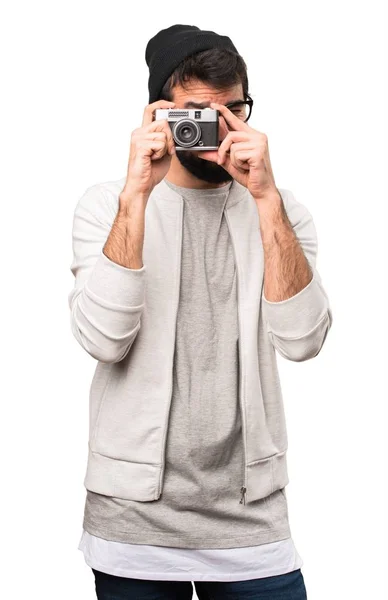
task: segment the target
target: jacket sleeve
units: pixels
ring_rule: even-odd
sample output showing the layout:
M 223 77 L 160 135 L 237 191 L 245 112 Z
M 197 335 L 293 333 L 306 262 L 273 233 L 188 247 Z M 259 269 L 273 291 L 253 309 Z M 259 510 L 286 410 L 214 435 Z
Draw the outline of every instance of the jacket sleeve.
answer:
M 73 258 L 70 269 L 75 278 L 74 286 L 68 297 L 70 310 L 71 330 L 79 344 L 94 358 L 101 362 L 110 363 L 118 362 L 124 358 L 133 343 L 140 328 L 142 311 L 144 307 L 146 266 L 139 269 L 129 269 L 112 261 L 103 253 L 102 249 L 109 235 L 115 216 L 115 210 L 110 203 L 101 184 L 97 184 L 87 189 L 76 205 L 73 219 L 72 238 Z
M 267 330 L 274 346 L 284 358 L 294 361 L 304 361 L 317 356 L 322 347 L 333 320 L 332 312 L 327 294 L 322 284 L 321 279 L 316 267 L 317 249 L 317 232 L 311 215 L 304 205 L 296 201 L 292 193 L 288 190 L 280 190 L 288 217 L 313 272 L 313 278 L 303 289 L 293 296 L 283 301 L 273 302 L 266 299 L 264 293 L 264 287 L 262 294 L 262 313 L 267 326 Z

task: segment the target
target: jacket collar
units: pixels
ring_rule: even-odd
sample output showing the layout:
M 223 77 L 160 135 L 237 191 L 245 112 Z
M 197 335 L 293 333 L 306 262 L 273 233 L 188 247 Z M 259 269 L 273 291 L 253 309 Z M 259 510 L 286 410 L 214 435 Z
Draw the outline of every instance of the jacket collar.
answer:
M 226 208 L 229 208 L 244 199 L 246 199 L 250 196 L 249 191 L 235 180 L 233 180 L 229 191 L 229 195 L 226 204 Z M 152 193 L 155 197 L 155 199 L 160 198 L 177 202 L 181 202 L 182 198 L 180 194 L 168 186 L 164 179 L 160 183 L 155 186 Z

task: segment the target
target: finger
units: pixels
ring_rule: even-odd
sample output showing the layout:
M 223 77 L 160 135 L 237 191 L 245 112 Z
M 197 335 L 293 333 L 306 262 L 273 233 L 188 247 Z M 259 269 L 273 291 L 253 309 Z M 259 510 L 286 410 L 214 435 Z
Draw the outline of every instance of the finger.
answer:
M 153 132 L 144 134 L 143 139 L 148 140 L 156 140 L 163 141 L 167 142 L 167 135 L 165 131 L 155 131 Z
M 159 140 L 163 141 L 167 148 L 170 155 L 175 154 L 176 150 L 175 151 L 175 146 L 170 129 L 169 131 L 165 131 L 149 133 L 145 134 L 143 139 L 154 140 Z
M 219 164 L 223 163 L 227 152 L 229 151 L 231 146 L 233 143 L 249 141 L 251 138 L 252 134 L 247 132 L 237 131 L 230 131 L 220 145 L 218 150 Z
M 175 154 L 175 143 L 173 138 L 171 129 L 166 119 L 161 119 L 159 120 L 155 120 L 145 128 L 146 133 L 157 132 L 163 132 L 166 134 L 167 140 L 168 149 L 170 154 Z
M 244 131 L 250 131 L 251 129 L 245 122 L 240 119 L 235 115 L 225 106 L 221 104 L 215 103 L 211 103 L 210 106 L 215 109 L 219 111 L 224 118 L 227 124 L 231 126 L 233 130 Z
M 257 146 L 250 140 L 251 141 L 233 143 L 230 148 L 230 156 L 231 156 L 238 151 L 242 150 L 244 151 L 248 150 L 251 151 L 252 155 L 255 153 L 257 154 Z
M 136 154 L 139 154 L 143 156 L 149 156 L 152 160 L 158 159 L 164 156 L 168 150 L 166 146 L 165 142 L 157 140 L 143 140 L 138 146 L 136 150 Z
M 152 123 L 153 119 L 153 114 L 156 109 L 161 109 L 165 108 L 166 109 L 175 107 L 175 104 L 176 103 L 164 100 L 160 100 L 146 106 L 144 110 L 143 116 L 142 127 L 146 126 L 151 123 Z
M 231 163 L 238 169 L 241 169 L 249 171 L 250 167 L 249 161 L 252 157 L 252 149 L 246 150 L 240 150 L 242 149 L 231 152 L 230 159 Z
M 248 142 L 244 142 L 232 144 L 230 151 L 230 158 L 233 165 L 237 168 L 242 168 L 245 170 L 249 170 L 255 163 L 259 164 L 261 162 L 262 158 L 256 144 L 252 144 L 252 141 Z

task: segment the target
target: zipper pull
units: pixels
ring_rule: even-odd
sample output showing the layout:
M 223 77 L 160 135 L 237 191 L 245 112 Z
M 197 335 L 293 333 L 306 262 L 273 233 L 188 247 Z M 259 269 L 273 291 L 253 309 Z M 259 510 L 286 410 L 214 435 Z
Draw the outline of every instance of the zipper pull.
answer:
M 245 499 L 246 487 L 242 486 L 240 489 L 241 494 L 242 494 L 241 498 L 239 502 L 241 505 L 243 502 L 245 506 Z

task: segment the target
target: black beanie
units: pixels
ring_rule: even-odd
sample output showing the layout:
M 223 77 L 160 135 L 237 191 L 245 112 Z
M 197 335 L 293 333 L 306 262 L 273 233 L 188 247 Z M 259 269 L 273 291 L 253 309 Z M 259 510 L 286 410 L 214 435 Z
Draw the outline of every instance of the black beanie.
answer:
M 160 31 L 153 37 L 149 41 L 146 48 L 145 56 L 146 62 L 149 68 L 149 79 L 148 83 L 149 95 L 149 104 L 159 99 L 159 95 L 166 81 L 180 63 L 187 57 L 201 51 L 214 48 L 222 48 L 229 49 L 237 54 L 239 53 L 229 37 L 218 34 L 212 31 L 202 30 L 195 26 L 177 24 Z

